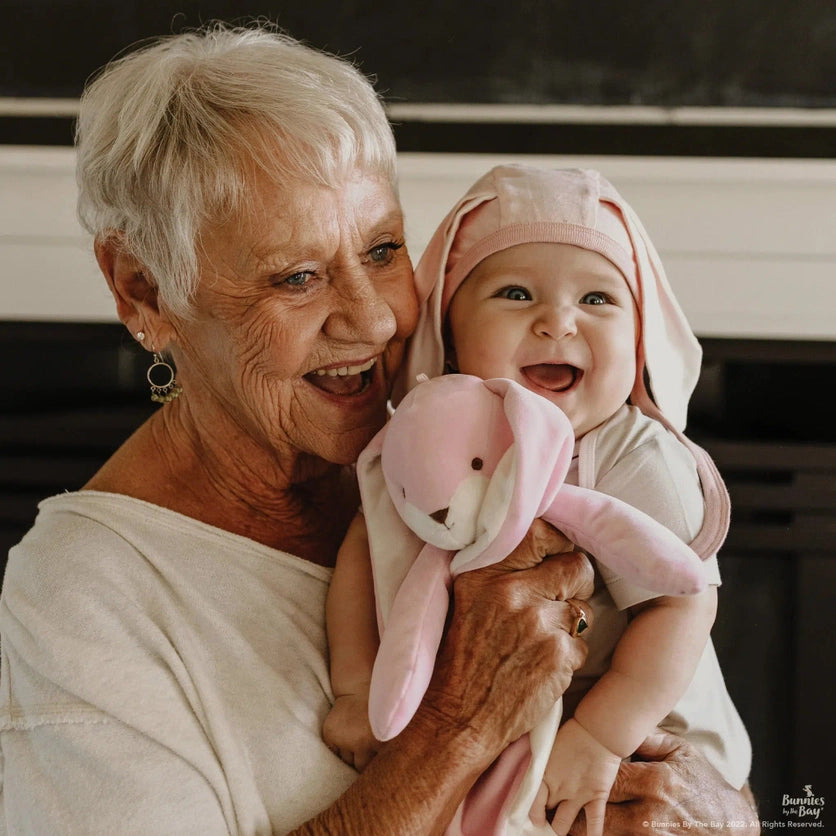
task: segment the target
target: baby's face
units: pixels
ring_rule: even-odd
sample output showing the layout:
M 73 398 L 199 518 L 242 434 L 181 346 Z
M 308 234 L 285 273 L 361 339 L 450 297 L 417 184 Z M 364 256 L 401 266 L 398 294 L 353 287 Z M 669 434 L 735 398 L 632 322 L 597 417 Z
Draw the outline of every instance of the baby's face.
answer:
M 507 377 L 554 402 L 567 414 L 578 438 L 607 419 L 625 403 L 632 389 L 636 373 L 638 319 L 635 305 L 624 276 L 609 260 L 597 253 L 568 244 L 528 243 L 501 250 L 478 264 L 455 293 L 448 314 L 453 349 L 451 359 L 460 372 L 486 378 Z

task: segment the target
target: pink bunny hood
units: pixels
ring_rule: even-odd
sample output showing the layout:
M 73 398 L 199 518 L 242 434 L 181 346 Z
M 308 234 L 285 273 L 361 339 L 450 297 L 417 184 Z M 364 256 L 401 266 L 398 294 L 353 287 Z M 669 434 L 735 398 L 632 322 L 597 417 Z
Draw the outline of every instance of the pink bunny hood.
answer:
M 629 402 L 674 432 L 695 456 L 705 498 L 706 512 L 702 530 L 690 546 L 702 556 L 714 555 L 726 536 L 729 520 L 729 499 L 723 482 L 709 455 L 683 435 L 689 400 L 699 376 L 702 351 L 673 293 L 656 249 L 632 208 L 603 176 L 592 170 L 562 169 L 550 170 L 521 165 L 496 166 L 474 184 L 448 214 L 430 240 L 415 270 L 415 281 L 422 310 L 392 397 L 395 406 L 414 385 L 419 374 L 434 377 L 444 372 L 443 324 L 452 296 L 473 268 L 490 255 L 521 243 L 567 243 L 596 252 L 609 259 L 623 273 L 639 312 L 641 335 L 637 355 L 637 372 Z

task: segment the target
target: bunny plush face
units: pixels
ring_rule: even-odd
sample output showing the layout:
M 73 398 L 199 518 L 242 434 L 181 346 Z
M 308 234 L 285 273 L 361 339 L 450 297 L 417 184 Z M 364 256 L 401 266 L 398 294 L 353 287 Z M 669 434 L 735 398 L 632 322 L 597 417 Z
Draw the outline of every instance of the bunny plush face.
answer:
M 509 379 L 481 379 L 470 375 L 454 374 L 424 381 L 409 392 L 357 464 L 361 471 L 378 456 L 389 502 L 404 525 L 426 543 L 454 554 L 449 561 L 451 576 L 500 561 L 518 545 L 536 517 L 541 517 L 563 532 L 573 542 L 632 583 L 659 594 L 691 594 L 705 587 L 705 575 L 698 555 L 664 526 L 626 503 L 599 492 L 564 484 L 573 453 L 574 437 L 569 419 L 556 405 Z
M 510 380 L 485 380 L 469 375 L 455 374 L 424 381 L 407 395 L 381 433 L 380 465 L 391 502 L 406 526 L 428 544 L 457 553 L 450 564 L 453 574 L 499 561 L 518 545 L 535 516 L 550 505 L 565 476 L 572 454 L 573 437 L 570 422 L 559 408 Z
M 409 528 L 425 541 L 446 550 L 461 550 L 496 528 L 495 521 L 504 518 L 508 492 L 497 487 L 508 483 L 506 477 L 513 458 L 507 452 L 514 440 L 500 398 L 488 390 L 480 380 L 456 378 L 440 378 L 417 387 L 412 397 L 398 408 L 389 423 L 381 451 L 383 472 L 390 496 L 399 514 Z
M 693 594 L 706 588 L 706 577 L 700 558 L 672 532 L 642 512 L 607 494 L 564 483 L 573 456 L 574 438 L 569 419 L 558 406 L 510 379 L 487 379 L 458 373 L 422 381 L 405 396 L 390 420 L 361 455 L 357 466 L 363 504 L 369 521 L 384 522 L 385 532 L 368 526 L 381 638 L 370 691 L 370 717 L 375 736 L 384 741 L 398 734 L 413 715 L 429 683 L 449 604 L 450 582 L 461 573 L 501 562 L 521 541 L 537 516 L 564 533 L 572 542 L 632 584 L 667 595 Z M 527 817 L 531 800 L 521 808 Z

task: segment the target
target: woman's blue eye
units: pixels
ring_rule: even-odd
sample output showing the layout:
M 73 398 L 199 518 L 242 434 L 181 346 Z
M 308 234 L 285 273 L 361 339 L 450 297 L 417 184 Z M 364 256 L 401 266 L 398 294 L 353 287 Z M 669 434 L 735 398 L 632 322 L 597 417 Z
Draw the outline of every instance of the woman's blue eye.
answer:
M 280 278 L 280 275 L 274 276 L 271 282 L 275 288 L 288 288 L 295 291 L 307 291 L 315 278 L 315 273 L 311 271 L 300 271 Z
M 531 299 L 531 297 L 527 290 L 521 287 L 514 286 L 503 289 L 500 294 L 504 298 L 514 301 L 527 301 Z
M 606 304 L 609 300 L 607 296 L 600 292 L 592 292 L 583 296 L 581 300 L 581 304 L 596 305 L 601 305 Z
M 369 257 L 372 262 L 377 263 L 387 263 L 391 260 L 394 253 L 403 247 L 403 242 L 388 242 L 372 248 L 369 252 Z
M 306 285 L 310 279 L 310 273 L 306 272 L 300 272 L 291 275 L 284 279 L 283 283 L 287 285 L 297 287 Z

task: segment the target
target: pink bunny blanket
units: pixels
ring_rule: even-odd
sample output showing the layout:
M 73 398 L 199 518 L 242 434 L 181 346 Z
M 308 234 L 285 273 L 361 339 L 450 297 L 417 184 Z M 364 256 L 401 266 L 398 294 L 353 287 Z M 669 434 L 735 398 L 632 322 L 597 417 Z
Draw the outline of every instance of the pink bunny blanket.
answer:
M 396 736 L 410 720 L 429 684 L 448 609 L 451 582 L 458 574 L 500 561 L 522 540 L 535 517 L 545 518 L 583 549 L 633 583 L 662 595 L 696 594 L 706 586 L 701 559 L 664 526 L 625 503 L 599 492 L 564 484 L 575 442 L 570 422 L 557 406 L 512 381 L 455 374 L 421 382 L 405 396 L 390 420 L 359 457 L 358 472 L 370 541 L 381 642 L 370 685 L 370 718 L 374 733 L 382 741 Z M 552 833 L 532 824 L 528 816 L 562 715 L 559 703 L 533 731 L 506 750 L 460 808 L 448 833 L 489 834 Z

